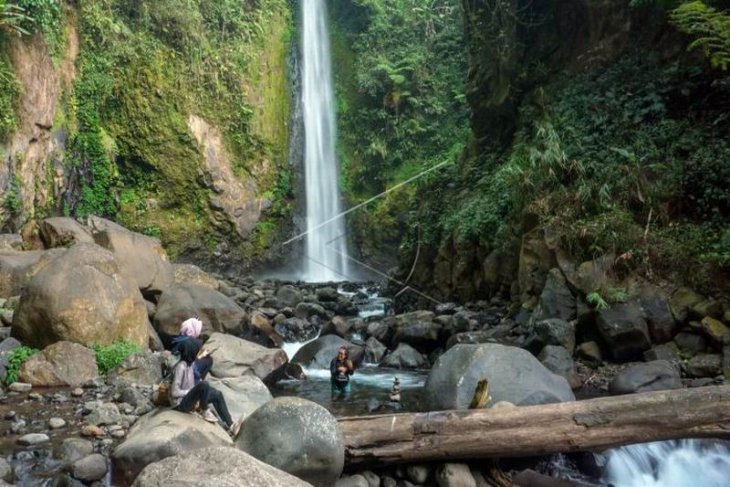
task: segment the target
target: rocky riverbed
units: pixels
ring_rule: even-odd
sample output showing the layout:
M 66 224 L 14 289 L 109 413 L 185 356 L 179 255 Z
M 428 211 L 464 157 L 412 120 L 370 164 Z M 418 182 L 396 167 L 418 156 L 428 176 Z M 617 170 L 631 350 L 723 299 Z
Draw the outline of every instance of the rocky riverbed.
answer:
M 660 287 L 646 282 L 627 282 L 621 301 L 588 305 L 586 280 L 600 271 L 573 273 L 552 269 L 534 298 L 518 302 L 501 294 L 470 303 L 445 302 L 396 314 L 376 283 L 312 284 L 209 274 L 189 264 L 169 264 L 157 240 L 129 231 L 103 219 L 92 218 L 83 225 L 71 219 L 53 218 L 41 222 L 35 250 L 19 250 L 17 237 L 0 239 L 9 248 L 0 252 L 0 379 L 5 380 L 13 351 L 22 345 L 40 349 L 19 368 L 17 382 L 0 388 L 0 480 L 23 485 L 154 485 L 154 479 L 180 469 L 181 464 L 198 466 L 199 474 L 223 479 L 244 471 L 278 485 L 295 485 L 289 474 L 317 485 L 332 485 L 342 473 L 343 451 L 334 414 L 365 414 L 389 408 L 381 392 L 374 402 L 364 397 L 353 400 L 356 409 L 343 410 L 320 395 L 317 403 L 290 397 L 293 392 L 277 382 L 307 381 L 306 375 L 323 374 L 339 346 L 347 346 L 358 367 L 377 368 L 395 376 L 417 370 L 425 385 L 416 392 L 423 400 L 402 403 L 410 409 L 468 408 L 478 378 L 489 378 L 491 399 L 485 407 L 504 401 L 519 406 L 607 395 L 725 383 L 730 355 L 727 324 L 730 320 L 727 304 L 683 288 Z M 165 349 L 182 320 L 198 315 L 215 363 L 209 381 L 222 392 L 235 418 L 247 418 L 239 436 L 231 439 L 222 428 L 198 417 L 155 407 L 156 388 L 175 360 Z M 361 472 L 338 481 L 342 485 L 478 485 L 481 477 L 493 479 L 501 472 L 494 463 L 407 466 L 378 472 Z M 105 375 L 100 375 L 92 347 L 119 340 L 138 344 L 143 351 L 131 355 Z M 256 441 L 282 434 L 291 446 L 287 462 L 257 450 L 245 439 L 255 434 Z M 550 463 L 536 461 L 499 464 L 510 474 L 530 466 L 557 475 Z M 292 343 L 305 343 L 291 358 L 283 351 Z M 289 413 L 294 418 L 283 433 L 281 418 Z M 220 464 L 231 465 L 229 474 L 220 470 Z M 307 385 L 293 391 L 306 396 Z M 321 389 L 327 381 L 309 381 Z

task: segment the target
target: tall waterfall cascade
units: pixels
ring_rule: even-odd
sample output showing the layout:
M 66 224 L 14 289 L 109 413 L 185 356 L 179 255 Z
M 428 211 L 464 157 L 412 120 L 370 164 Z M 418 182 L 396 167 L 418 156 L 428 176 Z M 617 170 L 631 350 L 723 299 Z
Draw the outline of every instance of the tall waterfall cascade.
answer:
M 330 46 L 328 34 L 325 0 L 302 0 L 302 40 L 301 44 L 302 62 L 302 102 L 305 137 L 305 151 L 306 241 L 303 268 L 303 279 L 312 282 L 341 281 L 348 278 L 347 250 L 344 220 L 341 210 L 338 182 L 338 166 L 334 151 L 336 134 L 335 109 Z

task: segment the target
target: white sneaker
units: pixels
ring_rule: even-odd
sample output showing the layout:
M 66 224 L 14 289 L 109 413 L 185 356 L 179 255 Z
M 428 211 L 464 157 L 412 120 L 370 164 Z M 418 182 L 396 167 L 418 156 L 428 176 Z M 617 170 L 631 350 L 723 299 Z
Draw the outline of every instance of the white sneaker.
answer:
M 203 414 L 203 419 L 204 419 L 209 422 L 213 423 L 217 423 L 218 422 L 218 418 L 216 416 L 210 409 L 206 409 Z

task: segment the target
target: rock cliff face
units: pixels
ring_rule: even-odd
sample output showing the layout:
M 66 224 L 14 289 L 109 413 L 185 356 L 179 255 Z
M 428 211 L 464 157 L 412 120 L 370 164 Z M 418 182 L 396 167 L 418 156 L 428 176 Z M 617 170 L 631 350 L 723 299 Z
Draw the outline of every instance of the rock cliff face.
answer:
M 481 147 L 500 141 L 508 141 L 517 124 L 517 111 L 524 98 L 537 86 L 562 69 L 577 69 L 591 65 L 606 63 L 619 56 L 638 32 L 647 39 L 657 35 L 660 23 L 651 21 L 645 13 L 632 12 L 625 0 L 554 0 L 539 2 L 527 0 L 464 0 L 463 4 L 465 19 L 465 38 L 470 61 L 467 95 L 472 111 L 472 126 L 474 135 Z
M 112 218 L 140 232 L 159 237 L 174 259 L 184 256 L 224 267 L 233 261 L 251 263 L 251 255 L 265 261 L 273 240 L 289 217 L 287 120 L 290 114 L 286 59 L 289 47 L 291 11 L 286 1 L 269 0 L 223 12 L 193 3 L 167 0 L 132 11 L 118 0 L 104 0 L 98 5 L 65 4 L 55 32 L 36 32 L 29 36 L 0 38 L 0 55 L 17 82 L 19 96 L 13 99 L 15 127 L 0 143 L 0 187 L 4 195 L 0 207 L 0 224 L 5 232 L 17 232 L 37 219 L 57 215 L 84 216 L 91 213 Z M 222 27 L 216 15 L 223 15 L 233 24 Z

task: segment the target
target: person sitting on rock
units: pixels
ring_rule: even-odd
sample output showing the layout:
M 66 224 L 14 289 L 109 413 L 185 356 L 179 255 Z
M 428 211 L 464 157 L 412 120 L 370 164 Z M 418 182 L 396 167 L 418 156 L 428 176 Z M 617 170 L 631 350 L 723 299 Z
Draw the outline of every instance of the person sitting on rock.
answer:
M 172 338 L 172 353 L 176 355 L 180 356 L 181 344 L 187 341 L 191 341 L 197 344 L 198 348 L 202 348 L 203 343 L 199 338 L 202 330 L 203 322 L 196 317 L 192 317 L 182 322 L 180 329 L 180 334 Z M 204 380 L 208 373 L 211 369 L 213 364 L 213 357 L 208 354 L 197 358 L 193 364 L 193 371 L 196 384 Z
M 352 362 L 348 357 L 349 353 L 347 348 L 343 346 L 338 349 L 337 356 L 330 362 L 332 400 L 334 399 L 339 395 L 349 393 L 351 389 L 350 384 L 350 377 L 354 372 L 354 367 Z
M 196 384 L 193 369 L 193 365 L 197 358 L 206 357 L 207 351 L 200 348 L 197 340 L 186 340 L 181 342 L 179 347 L 180 359 L 173 369 L 173 376 L 170 393 L 170 403 L 173 408 L 182 412 L 193 412 L 199 408 L 204 409 L 203 418 L 210 422 L 219 422 L 208 406 L 212 404 L 228 431 L 235 435 L 237 426 L 234 425 L 222 393 L 214 388 L 207 381 L 201 381 Z

